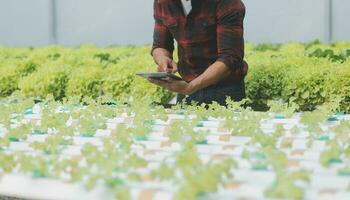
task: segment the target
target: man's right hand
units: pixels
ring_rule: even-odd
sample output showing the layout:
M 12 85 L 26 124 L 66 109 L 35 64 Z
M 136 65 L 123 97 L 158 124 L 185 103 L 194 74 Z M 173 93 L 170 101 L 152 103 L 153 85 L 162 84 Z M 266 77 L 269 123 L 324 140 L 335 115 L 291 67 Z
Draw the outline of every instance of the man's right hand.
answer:
M 158 72 L 162 72 L 175 73 L 178 71 L 178 67 L 176 62 L 172 59 L 170 58 L 170 54 L 167 50 L 159 48 L 158 48 L 153 51 L 153 57 L 155 61 L 155 62 L 158 66 Z
M 159 72 L 176 73 L 178 69 L 177 66 L 176 62 L 172 60 L 172 59 L 168 57 L 163 56 L 159 58 L 156 61 L 156 62 L 158 66 L 158 72 Z

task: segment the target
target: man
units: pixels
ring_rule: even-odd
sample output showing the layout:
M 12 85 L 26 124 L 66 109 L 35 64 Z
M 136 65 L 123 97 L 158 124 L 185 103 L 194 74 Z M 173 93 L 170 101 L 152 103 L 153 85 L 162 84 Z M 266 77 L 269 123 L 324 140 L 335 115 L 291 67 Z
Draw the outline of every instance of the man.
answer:
M 184 81 L 178 81 L 174 80 L 166 81 L 162 81 L 151 79 L 149 81 L 174 92 L 178 93 L 178 102 L 181 102 L 187 94 L 186 102 L 191 103 L 192 101 L 209 104 L 215 101 L 222 105 L 226 105 L 225 101 L 228 96 L 235 101 L 239 101 L 245 98 L 245 91 L 244 78 L 248 70 L 248 64 L 243 60 L 244 56 L 243 21 L 245 16 L 245 7 L 242 0 L 154 0 L 154 16 L 155 20 L 154 39 L 152 51 L 152 55 L 158 67 L 158 71 L 174 73 L 179 72 Z M 174 39 L 177 41 L 179 62 L 177 64 L 173 59 L 174 43 Z

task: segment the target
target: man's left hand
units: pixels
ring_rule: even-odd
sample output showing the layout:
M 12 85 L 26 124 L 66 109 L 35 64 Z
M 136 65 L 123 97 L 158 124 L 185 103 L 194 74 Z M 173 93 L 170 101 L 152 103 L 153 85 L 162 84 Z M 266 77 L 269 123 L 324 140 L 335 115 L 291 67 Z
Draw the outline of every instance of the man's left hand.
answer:
M 185 95 L 189 95 L 195 92 L 194 88 L 190 84 L 185 81 L 180 81 L 172 79 L 165 81 L 154 79 L 148 79 L 149 81 L 150 82 L 157 85 L 162 87 L 170 91 L 178 93 Z

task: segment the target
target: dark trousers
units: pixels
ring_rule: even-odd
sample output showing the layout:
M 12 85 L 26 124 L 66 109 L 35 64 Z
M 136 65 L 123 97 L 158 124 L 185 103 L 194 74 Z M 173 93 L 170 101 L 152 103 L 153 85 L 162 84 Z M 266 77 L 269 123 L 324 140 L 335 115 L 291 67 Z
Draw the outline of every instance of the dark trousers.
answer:
M 185 95 L 178 94 L 177 99 L 177 103 L 181 103 L 185 98 L 185 103 L 190 105 L 193 101 L 199 103 L 199 105 L 203 103 L 207 104 L 211 104 L 214 101 L 223 106 L 226 106 L 226 98 L 230 96 L 233 101 L 240 101 L 246 98 L 244 81 L 241 81 L 243 82 L 237 84 L 231 85 L 222 86 L 218 85 L 209 86 L 209 87 L 202 89 L 190 95 L 185 96 Z

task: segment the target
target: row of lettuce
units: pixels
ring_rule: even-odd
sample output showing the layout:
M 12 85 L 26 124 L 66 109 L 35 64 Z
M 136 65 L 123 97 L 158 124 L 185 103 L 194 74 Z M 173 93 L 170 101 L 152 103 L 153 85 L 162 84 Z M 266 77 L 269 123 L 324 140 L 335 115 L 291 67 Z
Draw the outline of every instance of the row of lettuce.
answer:
M 147 95 L 156 102 L 165 104 L 175 95 L 171 93 L 153 85 L 135 75 L 136 72 L 149 71 L 155 71 L 156 67 L 149 53 L 150 47 L 122 47 L 98 48 L 89 45 L 85 45 L 78 48 L 65 48 L 57 46 L 52 46 L 44 48 L 0 48 L 0 96 L 5 97 L 17 91 L 27 96 L 43 98 L 51 94 L 58 100 L 71 96 L 88 97 L 97 97 L 103 95 L 107 95 L 117 99 L 138 99 Z M 284 102 L 297 104 L 301 110 L 311 110 L 326 102 L 333 102 L 339 105 L 339 111 L 350 111 L 350 43 L 338 43 L 330 45 L 325 45 L 316 42 L 308 44 L 291 43 L 280 45 L 271 45 L 263 44 L 255 46 L 246 44 L 246 58 L 250 65 L 249 73 L 246 79 L 248 105 L 257 110 L 266 110 L 268 100 L 283 100 Z

